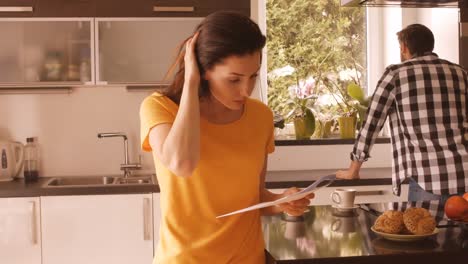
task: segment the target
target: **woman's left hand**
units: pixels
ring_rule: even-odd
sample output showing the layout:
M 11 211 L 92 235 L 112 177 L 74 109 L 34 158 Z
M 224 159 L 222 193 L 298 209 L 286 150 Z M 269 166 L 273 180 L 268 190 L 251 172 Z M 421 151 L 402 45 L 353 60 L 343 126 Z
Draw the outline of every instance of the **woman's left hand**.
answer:
M 284 212 L 292 216 L 299 216 L 303 215 L 310 203 L 310 199 L 314 198 L 314 193 L 312 193 L 301 199 L 281 204 L 278 205 L 281 209 Z M 297 187 L 293 187 L 284 191 L 282 195 L 283 197 L 296 193 L 300 191 Z

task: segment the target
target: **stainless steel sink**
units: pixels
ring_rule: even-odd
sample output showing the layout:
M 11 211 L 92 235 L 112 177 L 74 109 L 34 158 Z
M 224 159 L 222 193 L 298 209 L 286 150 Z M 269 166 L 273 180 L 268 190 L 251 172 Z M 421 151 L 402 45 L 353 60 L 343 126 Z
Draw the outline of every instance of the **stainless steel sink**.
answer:
M 48 188 L 71 187 L 106 187 L 128 185 L 144 185 L 153 184 L 153 175 L 146 175 L 144 176 L 134 176 L 126 178 L 115 176 L 90 176 L 68 177 L 56 177 L 51 179 L 42 186 Z
M 134 177 L 124 178 L 122 177 L 116 178 L 115 184 L 119 184 L 122 185 L 122 184 L 126 185 L 139 184 L 137 185 L 144 184 L 152 184 L 153 182 L 152 177 L 150 176 L 145 176 L 143 177 Z

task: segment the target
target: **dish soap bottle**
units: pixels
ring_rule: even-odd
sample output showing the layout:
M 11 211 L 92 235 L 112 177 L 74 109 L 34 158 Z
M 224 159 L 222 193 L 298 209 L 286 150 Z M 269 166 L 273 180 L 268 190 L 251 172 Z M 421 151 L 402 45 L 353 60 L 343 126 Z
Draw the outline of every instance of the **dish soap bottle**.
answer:
M 32 137 L 27 138 L 27 142 L 24 148 L 24 174 L 25 182 L 34 182 L 38 180 L 39 174 L 38 166 L 39 160 L 38 146 L 37 145 Z

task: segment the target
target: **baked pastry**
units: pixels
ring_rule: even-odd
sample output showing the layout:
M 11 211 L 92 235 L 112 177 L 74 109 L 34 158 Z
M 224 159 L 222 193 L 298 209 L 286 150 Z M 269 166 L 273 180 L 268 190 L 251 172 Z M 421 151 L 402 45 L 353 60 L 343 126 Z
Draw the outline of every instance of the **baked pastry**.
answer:
M 431 234 L 434 230 L 436 226 L 435 220 L 430 214 L 428 210 L 423 208 L 408 208 L 403 215 L 403 221 L 406 228 L 413 234 L 420 235 Z
M 412 235 L 413 233 L 407 229 L 405 225 L 403 225 L 403 228 L 401 232 L 399 233 L 401 234 L 408 235 Z
M 404 228 L 403 217 L 403 213 L 399 211 L 389 210 L 388 210 L 378 217 L 374 224 L 374 229 L 381 232 L 392 234 L 396 234 L 400 233 L 403 229 Z

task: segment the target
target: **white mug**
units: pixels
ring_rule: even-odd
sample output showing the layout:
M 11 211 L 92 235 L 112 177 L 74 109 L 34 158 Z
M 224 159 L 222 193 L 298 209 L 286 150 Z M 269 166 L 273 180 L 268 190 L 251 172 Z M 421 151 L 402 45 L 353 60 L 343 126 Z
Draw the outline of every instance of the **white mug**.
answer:
M 350 208 L 354 207 L 354 202 L 356 191 L 355 189 L 337 189 L 331 194 L 331 198 L 333 202 L 337 207 L 344 208 Z

